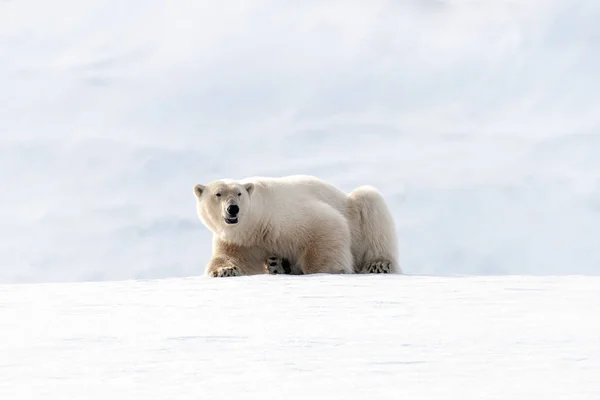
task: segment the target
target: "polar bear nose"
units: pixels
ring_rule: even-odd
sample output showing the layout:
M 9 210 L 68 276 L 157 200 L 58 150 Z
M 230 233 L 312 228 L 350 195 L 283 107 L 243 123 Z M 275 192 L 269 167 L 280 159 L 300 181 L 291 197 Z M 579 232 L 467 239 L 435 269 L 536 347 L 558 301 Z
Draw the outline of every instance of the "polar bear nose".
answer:
M 229 205 L 227 208 L 227 213 L 231 215 L 232 216 L 236 216 L 239 212 L 239 207 L 236 205 Z

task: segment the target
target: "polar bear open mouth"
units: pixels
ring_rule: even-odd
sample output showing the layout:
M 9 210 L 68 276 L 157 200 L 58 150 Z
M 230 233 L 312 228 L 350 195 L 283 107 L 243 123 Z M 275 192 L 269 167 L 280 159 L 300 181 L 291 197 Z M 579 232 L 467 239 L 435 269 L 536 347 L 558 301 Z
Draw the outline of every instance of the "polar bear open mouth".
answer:
M 225 222 L 228 224 L 237 224 L 238 222 L 238 217 L 225 217 Z

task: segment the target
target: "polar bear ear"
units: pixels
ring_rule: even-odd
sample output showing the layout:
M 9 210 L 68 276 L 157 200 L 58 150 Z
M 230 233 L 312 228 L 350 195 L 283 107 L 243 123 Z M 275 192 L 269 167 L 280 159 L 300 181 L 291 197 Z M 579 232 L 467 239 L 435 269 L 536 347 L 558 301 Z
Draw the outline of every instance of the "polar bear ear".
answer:
M 197 197 L 200 198 L 202 194 L 205 189 L 205 185 L 197 184 L 194 187 L 194 192 Z
M 244 184 L 244 187 L 248 193 L 248 194 L 252 194 L 252 193 L 254 189 L 254 184 L 252 183 L 248 183 Z

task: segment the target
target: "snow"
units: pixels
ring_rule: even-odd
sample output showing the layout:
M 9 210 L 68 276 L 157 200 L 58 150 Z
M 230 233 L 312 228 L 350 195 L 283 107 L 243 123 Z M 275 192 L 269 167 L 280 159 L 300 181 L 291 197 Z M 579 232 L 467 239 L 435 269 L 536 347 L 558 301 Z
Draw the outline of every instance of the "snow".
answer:
M 0 285 L 0 398 L 7 399 L 221 399 L 419 399 L 501 399 L 590 400 L 600 398 L 600 277 L 493 277 L 371 276 L 262 276 L 213 279 L 201 277 L 135 281 Z
M 271 0 L 232 3 L 194 0 L 129 2 L 114 0 L 0 1 L 0 208 L 0 283 L 71 282 L 199 276 L 210 256 L 210 235 L 195 216 L 193 185 L 219 178 L 304 173 L 317 175 L 348 191 L 361 184 L 373 184 L 383 192 L 393 211 L 399 236 L 403 269 L 411 274 L 540 275 L 600 274 L 600 99 L 599 2 L 595 0 L 495 0 L 298 2 L 293 4 Z

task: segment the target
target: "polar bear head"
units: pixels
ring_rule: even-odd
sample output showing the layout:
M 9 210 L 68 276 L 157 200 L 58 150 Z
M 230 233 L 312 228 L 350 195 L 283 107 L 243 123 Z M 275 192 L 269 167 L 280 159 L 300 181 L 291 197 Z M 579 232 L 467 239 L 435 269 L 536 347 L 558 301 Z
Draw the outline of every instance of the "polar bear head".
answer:
M 200 220 L 213 232 L 218 233 L 233 229 L 238 229 L 245 223 L 250 210 L 251 200 L 251 196 L 255 187 L 253 183 L 243 183 L 227 180 L 217 180 L 206 185 L 196 184 L 194 187 L 194 192 L 197 199 L 197 210 Z

